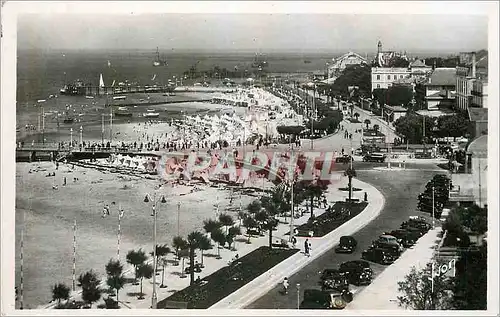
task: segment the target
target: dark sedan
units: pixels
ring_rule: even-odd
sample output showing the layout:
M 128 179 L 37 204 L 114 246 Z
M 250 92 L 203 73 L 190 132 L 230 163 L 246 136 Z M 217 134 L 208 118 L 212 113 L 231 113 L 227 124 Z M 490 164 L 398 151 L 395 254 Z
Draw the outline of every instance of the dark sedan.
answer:
M 339 267 L 339 271 L 345 273 L 346 276 L 350 284 L 357 285 L 357 286 L 364 285 L 368 285 L 371 283 L 373 276 L 373 271 L 370 267 L 370 265 L 367 261 L 359 260 L 351 261 L 342 263 Z
M 342 236 L 340 239 L 339 244 L 335 249 L 336 254 L 337 253 L 352 253 L 356 250 L 357 244 L 357 242 L 353 237 L 349 236 Z
M 386 265 L 392 264 L 397 258 L 393 253 L 386 249 L 380 248 L 376 248 L 372 247 L 362 252 L 362 259 L 373 262 L 381 264 Z

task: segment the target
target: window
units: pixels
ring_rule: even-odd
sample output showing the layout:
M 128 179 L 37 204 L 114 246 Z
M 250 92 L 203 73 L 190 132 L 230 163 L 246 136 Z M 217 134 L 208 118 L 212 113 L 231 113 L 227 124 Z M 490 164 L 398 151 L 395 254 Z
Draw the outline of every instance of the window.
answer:
M 391 76 L 389 75 L 387 77 L 389 81 L 391 78 Z
M 380 87 L 380 84 L 377 84 L 377 89 L 381 88 Z
M 377 75 L 377 80 L 380 80 L 380 75 Z
M 403 75 L 400 75 L 400 78 L 403 78 Z

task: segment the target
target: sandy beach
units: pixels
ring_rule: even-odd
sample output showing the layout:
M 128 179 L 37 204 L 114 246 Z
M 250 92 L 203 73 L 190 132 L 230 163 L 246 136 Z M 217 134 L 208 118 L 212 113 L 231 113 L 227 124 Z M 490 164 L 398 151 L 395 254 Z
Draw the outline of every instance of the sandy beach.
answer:
M 144 197 L 147 193 L 153 195 L 156 187 L 163 182 L 159 179 L 148 180 L 103 172 L 61 164 L 57 171 L 54 164 L 49 162 L 40 163 L 16 163 L 16 254 L 20 254 L 19 249 L 20 235 L 23 213 L 25 218 L 24 253 L 25 304 L 29 309 L 48 303 L 51 298 L 51 286 L 58 282 L 63 282 L 71 286 L 72 276 L 73 224 L 76 218 L 77 226 L 77 275 L 90 269 L 94 269 L 103 277 L 105 265 L 109 259 L 117 255 L 117 212 L 120 205 L 126 213 L 122 221 L 121 260 L 125 261 L 126 251 L 141 248 L 148 251 L 152 249 L 153 242 L 152 235 L 153 220 L 151 213 L 152 204 L 143 203 Z M 228 212 L 236 221 L 240 194 L 235 194 L 232 206 L 230 204 L 231 191 L 205 185 L 197 186 L 201 190 L 189 193 L 193 187 L 164 185 L 157 192 L 157 197 L 164 194 L 168 203 L 159 205 L 158 222 L 158 243 L 171 244 L 172 238 L 177 235 L 177 226 L 179 222 L 179 235 L 184 236 L 194 230 L 202 230 L 203 220 L 215 217 L 215 203 L 219 200 L 220 210 L 234 209 Z M 110 204 L 111 213 L 107 218 L 102 218 L 103 204 Z M 242 195 L 241 200 L 243 208 L 255 198 Z M 16 260 L 16 278 L 19 279 L 20 262 Z M 56 177 L 45 177 L 49 173 L 56 172 Z M 178 221 L 177 202 L 181 203 Z M 67 180 L 67 185 L 63 186 L 64 176 Z M 53 189 L 53 185 L 58 185 L 58 190 Z

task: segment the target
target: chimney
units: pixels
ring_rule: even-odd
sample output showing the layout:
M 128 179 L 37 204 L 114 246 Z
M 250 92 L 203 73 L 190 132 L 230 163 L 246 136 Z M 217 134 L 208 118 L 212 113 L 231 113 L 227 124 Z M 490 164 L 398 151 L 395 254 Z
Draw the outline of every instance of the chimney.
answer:
M 472 52 L 472 77 L 475 78 L 476 76 L 476 52 Z

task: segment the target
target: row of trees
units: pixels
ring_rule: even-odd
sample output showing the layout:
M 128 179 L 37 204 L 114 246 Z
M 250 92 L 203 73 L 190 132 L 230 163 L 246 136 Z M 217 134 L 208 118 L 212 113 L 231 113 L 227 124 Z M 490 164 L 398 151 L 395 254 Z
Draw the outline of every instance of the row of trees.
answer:
M 406 138 L 408 142 L 414 144 L 431 143 L 432 138 L 453 137 L 468 136 L 469 120 L 464 114 L 456 114 L 448 116 L 442 116 L 436 119 L 431 117 L 425 117 L 412 113 L 408 113 L 407 115 L 399 118 L 394 122 L 396 132 L 400 134 Z M 424 120 L 425 122 L 425 138 L 424 135 Z
M 377 88 L 373 90 L 373 98 L 377 101 L 379 105 L 400 106 L 407 107 L 410 105 L 413 98 L 413 92 L 411 86 L 401 85 L 394 85 L 386 89 Z

